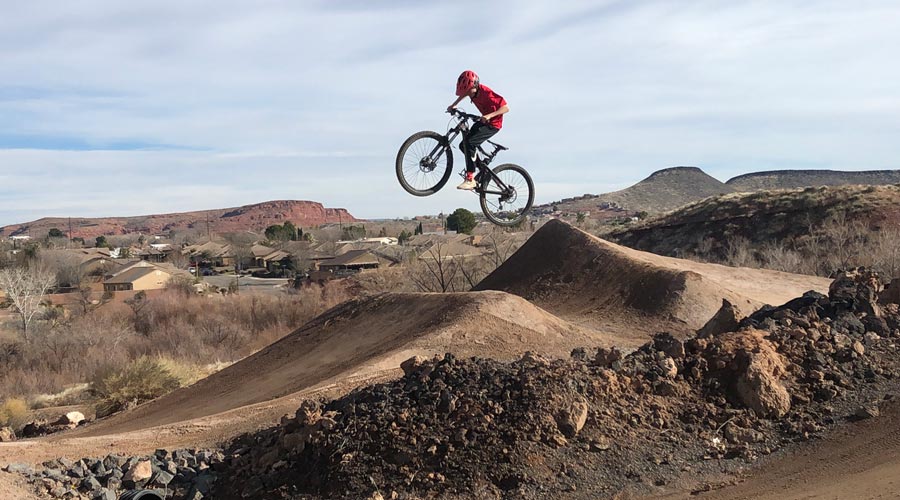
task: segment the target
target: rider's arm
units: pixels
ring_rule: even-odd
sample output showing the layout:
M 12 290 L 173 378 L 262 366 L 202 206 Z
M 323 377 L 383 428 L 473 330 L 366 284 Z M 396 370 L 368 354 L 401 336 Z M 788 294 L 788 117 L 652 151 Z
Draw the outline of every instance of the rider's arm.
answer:
M 466 96 L 467 95 L 462 95 L 464 96 L 460 96 L 450 105 L 449 105 L 447 109 L 448 111 L 456 107 Z
M 483 117 L 484 120 L 487 121 L 497 116 L 507 113 L 509 109 L 508 105 L 505 104 L 493 112 L 485 115 Z

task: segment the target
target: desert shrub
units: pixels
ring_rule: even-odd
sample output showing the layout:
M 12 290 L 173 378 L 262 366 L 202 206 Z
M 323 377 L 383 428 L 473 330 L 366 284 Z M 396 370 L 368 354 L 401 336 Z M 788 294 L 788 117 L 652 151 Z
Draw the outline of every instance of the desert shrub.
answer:
M 196 294 L 196 291 L 194 287 L 194 282 L 193 278 L 181 276 L 173 276 L 166 284 L 166 289 L 171 290 L 185 297 L 188 297 Z
M 161 396 L 181 386 L 179 379 L 171 373 L 165 364 L 158 359 L 142 357 L 120 368 L 106 369 L 100 369 L 91 382 L 90 391 L 97 399 L 96 408 L 97 416 L 102 417 L 121 411 Z
M 200 371 L 204 376 L 211 372 L 207 365 L 235 362 L 277 340 L 326 310 L 351 297 L 345 284 L 330 283 L 281 294 L 243 294 L 228 296 L 185 295 L 178 290 L 171 289 L 137 295 L 127 302 L 114 300 L 96 307 L 87 315 L 73 315 L 51 322 L 37 319 L 32 326 L 33 334 L 26 341 L 14 333 L 15 324 L 5 327 L 10 331 L 5 338 L 0 324 L 0 394 L 17 394 L 31 397 L 41 394 L 56 394 L 72 386 L 95 379 L 101 368 L 107 372 L 125 371 L 133 361 L 144 357 L 165 358 L 161 364 L 183 384 L 192 383 L 197 375 L 185 376 L 171 363 L 177 363 L 183 371 Z
M 8 426 L 14 429 L 20 429 L 26 422 L 29 416 L 29 407 L 26 401 L 20 398 L 7 398 L 0 406 L 0 427 Z

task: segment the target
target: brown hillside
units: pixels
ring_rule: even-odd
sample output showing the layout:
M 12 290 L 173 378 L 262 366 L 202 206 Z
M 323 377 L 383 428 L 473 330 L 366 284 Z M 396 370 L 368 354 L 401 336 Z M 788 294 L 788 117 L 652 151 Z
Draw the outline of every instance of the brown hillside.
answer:
M 850 186 L 826 187 L 730 194 L 708 199 L 614 232 L 608 235 L 610 239 L 629 247 L 664 255 L 684 255 L 697 252 L 698 245 L 708 239 L 720 247 L 730 238 L 741 237 L 753 243 L 762 243 L 792 239 L 796 240 L 809 235 L 811 228 L 819 227 L 828 219 L 837 214 L 846 215 L 848 219 L 859 221 L 874 229 L 900 222 L 900 185 L 882 186 Z
M 756 172 L 738 176 L 726 181 L 726 185 L 737 191 L 752 191 L 827 186 L 854 185 L 884 185 L 900 183 L 900 170 L 858 171 L 809 170 L 777 170 L 779 171 Z
M 657 171 L 638 183 L 623 190 L 600 195 L 598 201 L 612 202 L 628 210 L 656 213 L 671 210 L 692 202 L 716 195 L 730 192 L 734 190 L 697 167 L 675 167 Z
M 429 356 L 451 352 L 459 356 L 488 356 L 499 359 L 511 359 L 529 350 L 560 356 L 566 355 L 573 347 L 587 345 L 610 345 L 599 334 L 563 321 L 515 296 L 494 291 L 475 293 L 437 294 L 386 294 L 367 299 L 351 301 L 339 306 L 263 350 L 191 386 L 67 436 L 88 436 L 135 430 L 214 414 L 287 395 L 338 379 L 359 378 L 388 369 L 396 369 L 402 361 L 414 355 Z
M 49 217 L 30 222 L 0 227 L 0 235 L 6 237 L 16 235 L 26 235 L 42 239 L 53 227 L 67 233 L 71 221 L 72 237 L 93 238 L 102 235 L 112 235 L 136 233 L 155 234 L 191 229 L 221 233 L 226 232 L 246 231 L 263 232 L 268 226 L 289 221 L 299 227 L 307 227 L 330 223 L 358 221 L 344 208 L 325 208 L 320 202 L 293 200 L 279 200 L 237 207 L 189 212 L 125 217 L 85 218 Z
M 718 309 L 725 298 L 748 313 L 765 303 L 776 305 L 787 301 L 809 290 L 827 291 L 829 280 L 756 269 L 734 268 L 664 257 L 626 248 L 595 237 L 557 220 L 551 220 L 540 229 L 510 258 L 477 286 L 475 290 L 500 290 L 519 295 L 533 303 L 569 321 L 616 333 L 621 338 L 646 339 L 649 334 L 664 331 L 685 335 L 701 327 Z

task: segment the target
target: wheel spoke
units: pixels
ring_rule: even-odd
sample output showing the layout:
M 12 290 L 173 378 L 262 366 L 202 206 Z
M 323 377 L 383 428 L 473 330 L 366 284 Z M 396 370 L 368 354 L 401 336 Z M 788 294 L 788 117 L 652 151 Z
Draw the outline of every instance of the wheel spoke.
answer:
M 498 178 L 491 178 L 482 197 L 482 206 L 486 216 L 494 222 L 503 225 L 513 225 L 521 221 L 527 214 L 533 196 L 528 180 L 522 173 L 515 168 L 506 168 L 497 173 Z
M 436 136 L 425 135 L 406 145 L 398 165 L 398 172 L 401 176 L 401 180 L 407 188 L 417 192 L 425 192 L 441 186 L 450 167 L 448 163 L 448 152 L 442 150 L 442 144 Z

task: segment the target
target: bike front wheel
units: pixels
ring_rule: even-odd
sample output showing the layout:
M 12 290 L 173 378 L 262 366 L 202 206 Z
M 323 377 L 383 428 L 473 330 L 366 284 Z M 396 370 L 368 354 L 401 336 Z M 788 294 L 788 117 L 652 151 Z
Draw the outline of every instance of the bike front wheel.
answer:
M 423 131 L 413 135 L 404 142 L 399 151 L 396 160 L 396 173 L 401 186 L 409 193 L 416 196 L 427 196 L 435 193 L 443 187 L 449 179 L 452 169 L 453 159 L 451 149 L 446 137 L 432 131 Z
M 523 222 L 532 206 L 534 199 L 534 187 L 532 179 L 525 169 L 515 164 L 503 164 L 493 169 L 493 175 L 486 184 L 482 185 L 480 196 L 480 202 L 482 210 L 487 219 L 495 224 L 506 227 L 515 227 Z

